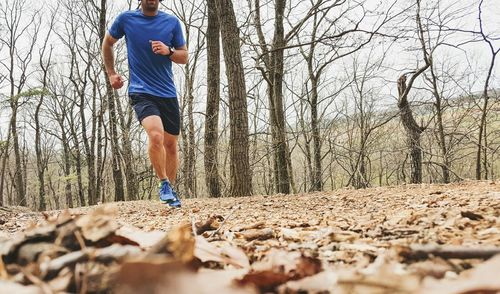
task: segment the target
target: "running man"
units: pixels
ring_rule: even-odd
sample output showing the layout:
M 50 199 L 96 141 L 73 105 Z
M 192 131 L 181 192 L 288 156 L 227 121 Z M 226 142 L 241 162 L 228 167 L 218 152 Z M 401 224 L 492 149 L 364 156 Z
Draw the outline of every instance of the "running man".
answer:
M 141 0 L 139 9 L 121 13 L 115 20 L 105 37 L 102 46 L 102 52 L 104 63 L 108 77 L 113 88 L 118 89 L 124 86 L 124 80 L 115 70 L 114 64 L 113 45 L 121 38 L 125 36 L 128 53 L 130 80 L 128 91 L 131 104 L 139 121 L 147 133 L 148 139 L 148 152 L 151 163 L 160 181 L 160 201 L 174 207 L 181 207 L 181 202 L 172 186 L 175 182 L 179 161 L 177 148 L 178 136 L 180 132 L 180 114 L 176 88 L 174 82 L 172 68 L 172 62 L 179 64 L 186 64 L 188 59 L 188 53 L 180 22 L 176 17 L 158 10 L 160 0 Z

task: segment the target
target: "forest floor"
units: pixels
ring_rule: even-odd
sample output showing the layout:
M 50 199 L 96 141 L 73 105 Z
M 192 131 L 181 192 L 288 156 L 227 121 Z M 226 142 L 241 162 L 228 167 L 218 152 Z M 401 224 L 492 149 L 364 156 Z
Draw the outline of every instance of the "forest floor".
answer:
M 81 289 L 83 282 L 76 278 L 75 267 L 81 260 L 61 265 L 56 271 L 36 274 L 31 279 L 24 269 L 24 282 L 13 279 L 20 272 L 9 268 L 9 262 L 23 268 L 27 263 L 19 260 L 27 243 L 47 242 L 47 238 L 36 239 L 30 231 L 39 231 L 52 223 L 51 236 L 55 235 L 53 242 L 64 239 L 58 229 L 74 219 L 89 217 L 86 221 L 74 221 L 84 237 L 75 238 L 83 251 L 85 246 L 105 247 L 114 244 L 135 244 L 150 254 L 167 232 L 171 232 L 166 255 L 171 263 L 173 259 L 191 263 L 195 258 L 199 263 L 195 276 L 187 276 L 191 282 L 184 287 L 176 286 L 175 293 L 265 293 L 269 292 L 292 293 L 500 293 L 500 182 L 491 181 L 475 182 L 471 181 L 446 185 L 411 185 L 354 190 L 346 189 L 330 192 L 294 195 L 259 196 L 239 198 L 202 199 L 185 199 L 182 209 L 171 209 L 155 201 L 140 201 L 108 204 L 104 206 L 72 209 L 68 213 L 59 211 L 39 213 L 20 208 L 0 210 L 0 239 L 9 240 L 17 231 L 17 243 L 12 241 L 1 250 L 7 270 L 0 269 L 0 277 L 20 284 L 37 286 L 58 284 L 47 281 L 68 278 L 64 289 Z M 120 292 L 148 292 L 140 281 L 131 282 L 124 266 L 115 270 L 126 288 L 120 288 Z M 182 225 L 197 232 L 190 257 L 182 260 L 191 238 L 182 234 Z M 115 237 L 104 246 L 97 236 L 103 231 L 114 231 Z M 158 265 L 158 261 L 150 262 L 144 257 L 140 266 L 146 273 Z M 158 278 L 150 277 L 149 286 L 166 287 Z M 94 289 L 102 290 L 115 287 L 101 282 Z M 64 267 L 70 268 L 73 273 L 62 274 Z M 47 259 L 53 261 L 63 254 L 59 253 Z M 121 258 L 115 257 L 114 263 L 123 264 Z M 202 287 L 208 280 L 213 288 Z M 32 260 L 42 269 L 42 261 Z M 163 264 L 163 269 L 171 270 L 172 266 Z

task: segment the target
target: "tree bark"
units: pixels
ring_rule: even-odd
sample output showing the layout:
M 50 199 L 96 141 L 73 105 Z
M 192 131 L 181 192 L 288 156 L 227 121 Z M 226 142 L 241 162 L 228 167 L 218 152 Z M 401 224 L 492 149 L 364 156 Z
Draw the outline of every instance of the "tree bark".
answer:
M 221 197 L 220 181 L 218 163 L 218 132 L 219 114 L 220 92 L 220 26 L 217 14 L 216 0 L 207 0 L 208 19 L 207 30 L 207 66 L 208 70 L 207 81 L 207 97 L 204 144 L 205 153 L 204 157 L 206 186 L 210 197 Z
M 248 121 L 245 78 L 240 48 L 240 37 L 232 2 L 231 0 L 217 0 L 217 6 L 218 18 L 220 22 L 221 33 L 224 58 L 226 66 L 226 73 L 228 80 L 229 107 L 230 121 L 230 158 L 231 162 L 230 171 L 231 184 L 230 191 L 230 196 L 246 196 L 252 194 L 252 177 L 249 162 L 249 146 Z
M 407 98 L 407 93 L 406 76 L 402 75 L 398 80 L 398 89 L 400 97 L 399 96 L 398 107 L 399 107 L 401 120 L 407 134 L 407 143 L 410 155 L 410 182 L 414 184 L 422 182 L 422 158 L 421 139 L 421 135 L 425 128 L 420 127 L 415 120 Z
M 111 151 L 112 155 L 112 165 L 114 184 L 114 201 L 125 201 L 124 182 L 119 152 L 119 142 L 117 130 L 118 122 L 115 103 L 115 97 L 116 91 L 114 91 L 108 79 L 106 77 L 106 93 L 109 115 Z M 100 43 L 102 45 L 106 30 L 106 0 L 101 0 L 100 13 L 99 33 Z M 97 199 L 89 199 L 89 204 L 92 205 L 96 204 Z M 104 65 L 101 66 L 104 72 Z
M 261 58 L 265 66 L 265 70 L 261 67 L 262 74 L 267 83 L 268 91 L 270 122 L 273 150 L 273 163 L 275 192 L 280 193 L 289 194 L 291 184 L 291 172 L 292 168 L 290 156 L 288 150 L 288 144 L 286 136 L 284 108 L 283 101 L 284 54 L 284 48 L 286 44 L 284 29 L 284 13 L 286 5 L 286 0 L 275 0 L 274 35 L 270 51 L 268 48 L 262 28 L 260 16 L 260 0 L 255 0 L 255 14 L 254 21 L 259 39 L 259 45 L 263 55 Z

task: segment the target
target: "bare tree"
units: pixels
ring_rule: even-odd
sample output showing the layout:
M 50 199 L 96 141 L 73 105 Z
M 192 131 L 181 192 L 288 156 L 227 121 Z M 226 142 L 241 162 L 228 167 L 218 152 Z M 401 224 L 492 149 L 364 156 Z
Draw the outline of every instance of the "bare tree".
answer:
M 114 185 L 114 201 L 121 201 L 125 200 L 124 181 L 119 151 L 118 122 L 117 112 L 115 100 L 117 96 L 117 91 L 114 91 L 108 79 L 106 79 L 106 86 L 107 108 L 109 112 L 110 136 L 111 136 L 110 140 L 112 153 L 112 165 Z M 99 45 L 102 45 L 106 31 L 106 24 L 107 4 L 107 0 L 101 0 L 100 5 L 97 7 L 99 12 Z M 102 64 L 103 73 L 104 71 L 104 64 Z M 91 200 L 96 201 L 96 198 Z
M 384 82 L 380 77 L 380 69 L 386 57 L 383 51 L 381 56 L 377 56 L 375 52 L 375 47 L 371 47 L 366 55 L 366 60 L 362 61 L 358 56 L 354 56 L 352 61 L 351 72 L 353 82 L 349 85 L 350 95 L 348 96 L 353 108 L 352 112 L 346 114 L 346 124 L 353 127 L 347 129 L 350 144 L 349 149 L 349 161 L 350 163 L 349 178 L 346 186 L 353 186 L 356 188 L 366 188 L 370 186 L 372 181 L 372 177 L 370 173 L 370 168 L 372 159 L 370 153 L 374 151 L 375 144 L 379 144 L 377 137 L 376 131 L 390 122 L 398 115 L 397 111 L 385 110 L 376 104 L 382 98 L 381 91 L 384 86 Z
M 247 111 L 246 90 L 245 79 L 240 48 L 240 37 L 232 2 L 231 0 L 217 0 L 217 12 L 220 25 L 224 58 L 226 66 L 226 73 L 229 85 L 228 86 L 230 122 L 230 158 L 231 162 L 230 173 L 231 183 L 230 196 L 246 196 L 252 194 L 252 179 L 249 161 L 248 116 Z
M 411 90 L 416 79 L 430 67 L 432 63 L 432 53 L 428 50 L 424 35 L 425 33 L 421 18 L 421 0 L 416 0 L 416 28 L 418 37 L 423 55 L 424 65 L 422 66 L 412 73 L 410 78 L 407 83 L 407 74 L 403 75 L 397 80 L 399 97 L 398 102 L 398 107 L 400 111 L 401 120 L 406 132 L 410 158 L 411 173 L 410 178 L 411 183 L 422 183 L 422 157 L 421 136 L 426 126 L 420 126 L 416 121 L 408 99 L 408 95 Z
M 66 209 L 74 206 L 72 187 L 72 169 L 73 155 L 71 151 L 71 137 L 70 130 L 75 128 L 71 124 L 73 113 L 73 101 L 65 94 L 70 92 L 71 82 L 63 78 L 60 72 L 48 80 L 48 89 L 51 94 L 45 101 L 48 110 L 47 117 L 54 122 L 54 126 L 47 129 L 47 132 L 59 141 L 62 148 L 59 164 L 60 166 L 59 175 L 62 180 L 64 187 L 64 201 Z M 52 188 L 54 196 L 58 196 L 54 188 Z M 49 188 L 54 184 L 49 181 Z
M 42 90 L 38 101 L 34 115 L 35 143 L 35 147 L 37 167 L 37 174 L 39 183 L 38 208 L 41 211 L 46 210 L 47 206 L 45 182 L 45 173 L 48 166 L 48 162 L 50 158 L 47 153 L 42 151 L 42 142 L 41 138 L 42 134 L 42 128 L 40 120 L 40 113 L 44 103 L 44 99 L 47 94 L 51 94 L 47 91 L 48 85 L 49 72 L 52 66 L 53 46 L 48 46 L 51 35 L 54 28 L 55 20 L 56 19 L 54 13 L 52 13 L 48 25 L 48 30 L 43 44 L 39 52 L 39 65 L 42 72 L 41 75 L 41 86 Z
M 271 132 L 273 143 L 274 165 L 273 163 L 274 174 L 275 192 L 289 194 L 290 192 L 290 178 L 291 174 L 289 170 L 289 154 L 287 144 L 285 126 L 285 117 L 283 101 L 284 52 L 284 48 L 286 43 L 284 28 L 284 21 L 286 4 L 287 0 L 274 0 L 274 33 L 271 47 L 266 40 L 262 26 L 261 13 L 261 5 L 260 0 L 255 0 L 253 8 L 254 12 L 254 25 L 256 29 L 258 38 L 258 54 L 262 54 L 257 58 L 257 67 L 261 72 L 268 86 L 268 93 L 270 124 Z M 264 66 L 259 65 L 263 62 Z
M 184 83 L 181 112 L 181 132 L 183 149 L 182 182 L 184 185 L 184 192 L 191 197 L 196 197 L 197 193 L 196 160 L 196 149 L 194 111 L 196 84 L 195 86 L 201 56 L 206 40 L 206 35 L 202 33 L 202 28 L 205 24 L 206 18 L 205 7 L 204 3 L 201 5 L 191 1 L 174 3 L 174 12 L 179 18 L 184 25 L 186 33 L 186 46 L 194 53 L 189 55 L 190 57 L 187 63 L 183 66 L 184 74 Z
M 10 136 L 8 136 L 6 151 L 2 160 L 2 178 L 0 181 L 0 194 L 3 195 L 3 185 L 6 160 L 11 137 L 14 151 L 16 167 L 14 173 L 16 193 L 17 197 L 16 204 L 25 206 L 27 204 L 26 199 L 26 182 L 24 176 L 22 152 L 21 147 L 19 143 L 20 139 L 18 133 L 18 115 L 19 109 L 22 103 L 23 91 L 30 74 L 29 69 L 33 56 L 33 52 L 37 41 L 41 21 L 38 9 L 26 18 L 26 8 L 27 4 L 25 0 L 10 0 L 0 4 L 0 20 L 7 29 L 8 34 L 1 39 L 0 42 L 6 46 L 9 52 L 7 62 L 0 61 L 1 64 L 8 74 L 8 80 L 10 85 L 9 98 L 9 103 L 11 112 L 10 127 Z M 26 39 L 27 44 L 26 46 L 27 50 L 21 50 L 18 44 L 22 36 L 28 36 Z
M 483 102 L 481 109 L 481 115 L 479 129 L 476 159 L 476 180 L 482 180 L 484 171 L 484 178 L 488 180 L 488 161 L 486 157 L 487 153 L 486 151 L 487 145 L 487 118 L 489 107 L 489 103 L 490 97 L 489 92 L 492 75 L 498 53 L 500 52 L 500 48 L 494 48 L 493 40 L 491 38 L 485 31 L 484 26 L 482 6 L 483 6 L 484 0 L 479 1 L 478 14 L 480 32 L 479 32 L 482 39 L 488 46 L 491 56 L 482 94 Z
M 204 146 L 205 179 L 208 192 L 211 197 L 221 197 L 221 192 L 218 159 L 218 134 L 219 114 L 220 92 L 220 26 L 217 14 L 216 0 L 207 0 L 207 27 L 206 31 L 207 41 L 207 96 L 205 125 Z

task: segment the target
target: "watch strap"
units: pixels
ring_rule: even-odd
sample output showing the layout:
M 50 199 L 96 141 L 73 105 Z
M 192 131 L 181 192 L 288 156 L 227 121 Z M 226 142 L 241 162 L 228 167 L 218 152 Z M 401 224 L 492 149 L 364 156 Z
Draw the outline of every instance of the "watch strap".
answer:
M 170 57 L 174 54 L 175 50 L 173 47 L 169 46 L 169 51 L 170 51 L 168 55 L 166 56 Z

